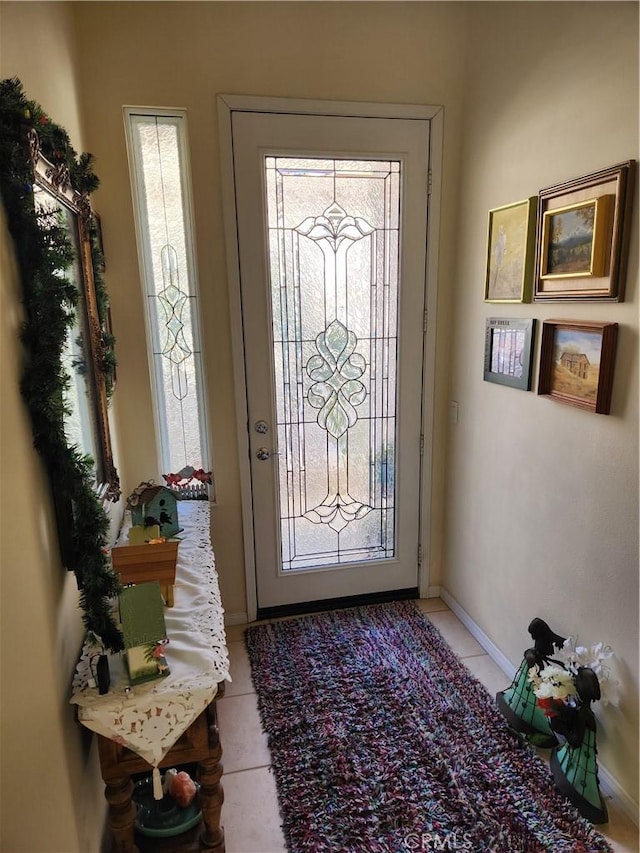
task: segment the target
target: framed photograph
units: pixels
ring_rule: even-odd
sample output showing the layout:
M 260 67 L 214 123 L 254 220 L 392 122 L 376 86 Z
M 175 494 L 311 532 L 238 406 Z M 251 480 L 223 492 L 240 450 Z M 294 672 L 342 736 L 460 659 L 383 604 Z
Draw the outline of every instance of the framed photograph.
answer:
M 602 414 L 609 414 L 611 401 L 618 327 L 618 323 L 563 320 L 550 320 L 543 323 L 540 357 L 540 368 L 538 393 L 567 404 Z
M 531 319 L 486 318 L 485 341 L 484 380 L 493 382 L 524 390 L 531 390 L 532 354 L 536 321 Z
M 631 160 L 593 174 L 541 190 L 538 197 L 536 236 L 535 284 L 534 301 L 572 300 L 577 301 L 601 300 L 623 301 L 635 179 L 635 161 Z
M 535 246 L 535 229 L 537 198 L 534 197 L 488 211 L 489 215 L 485 288 L 485 302 L 493 302 L 518 303 L 531 301 L 531 294 Z

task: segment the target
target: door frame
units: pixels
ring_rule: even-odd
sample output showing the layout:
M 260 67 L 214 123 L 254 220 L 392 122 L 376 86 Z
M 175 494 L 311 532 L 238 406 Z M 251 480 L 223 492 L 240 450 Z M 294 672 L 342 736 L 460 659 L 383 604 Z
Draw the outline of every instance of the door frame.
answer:
M 425 189 L 429 196 L 425 279 L 426 307 L 425 317 L 426 325 L 423 350 L 423 381 L 422 434 L 424 438 L 424 451 L 421 458 L 419 532 L 420 551 L 418 583 L 420 597 L 427 597 L 429 590 L 432 447 L 433 441 L 438 257 L 442 176 L 444 108 L 439 106 L 310 100 L 239 95 L 219 94 L 217 98 L 224 226 L 230 309 L 230 323 L 236 406 L 236 416 L 245 566 L 247 621 L 255 621 L 257 613 L 257 595 L 248 425 L 247 392 L 245 372 L 239 255 L 233 161 L 232 116 L 235 111 L 289 114 L 430 120 L 429 186 Z

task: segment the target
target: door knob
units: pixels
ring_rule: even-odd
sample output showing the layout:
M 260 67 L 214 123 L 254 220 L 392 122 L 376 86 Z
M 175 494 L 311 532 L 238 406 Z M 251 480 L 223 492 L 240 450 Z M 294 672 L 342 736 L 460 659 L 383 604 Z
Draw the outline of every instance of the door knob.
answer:
M 256 457 L 261 461 L 265 461 L 274 456 L 279 455 L 279 451 L 275 450 L 271 451 L 265 447 L 260 447 L 256 452 Z
M 259 420 L 254 423 L 254 428 L 256 432 L 260 434 L 264 434 L 268 432 L 269 428 L 268 423 L 263 420 Z

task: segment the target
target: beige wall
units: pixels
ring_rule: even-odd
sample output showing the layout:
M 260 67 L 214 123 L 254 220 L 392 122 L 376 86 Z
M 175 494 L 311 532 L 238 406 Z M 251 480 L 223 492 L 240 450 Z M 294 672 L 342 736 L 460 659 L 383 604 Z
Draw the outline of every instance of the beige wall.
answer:
M 31 429 L 18 387 L 21 368 L 19 282 L 3 210 L 0 206 L 0 314 L 1 428 L 0 457 L 3 472 L 0 517 L 1 574 L 0 613 L 1 685 L 1 753 L 0 848 L 7 851 L 49 851 L 57 853 L 98 850 L 104 821 L 105 807 L 95 748 L 77 725 L 68 699 L 71 675 L 78 656 L 83 632 L 75 578 L 61 567 L 57 549 L 55 527 L 44 470 L 32 446 Z M 75 150 L 83 150 L 82 124 L 78 104 L 78 70 L 71 10 L 63 4 L 1 4 L 0 9 L 0 77 L 20 76 L 28 97 L 41 103 L 55 121 L 68 129 Z
M 637 5 L 629 3 L 79 3 L 1 3 L 2 76 L 20 75 L 28 92 L 70 131 L 75 148 L 93 151 L 102 185 L 95 198 L 103 223 L 109 287 L 120 362 L 113 414 L 118 464 L 125 494 L 142 479 L 159 476 L 150 436 L 153 426 L 141 297 L 122 117 L 122 105 L 187 107 L 188 112 L 213 459 L 217 488 L 214 536 L 225 609 L 232 613 L 246 610 L 230 335 L 215 98 L 219 92 L 297 97 L 441 104 L 445 106 L 445 149 L 438 310 L 431 583 L 443 585 L 515 664 L 528 640 L 526 625 L 537 614 L 564 630 L 578 629 L 582 640 L 606 640 L 616 649 L 625 686 L 620 710 L 599 710 L 602 760 L 636 801 L 638 738 L 637 584 L 638 244 L 633 239 L 627 301 L 621 305 L 515 306 L 507 310 L 482 303 L 487 209 L 536 193 L 540 188 L 637 155 Z M 84 757 L 65 697 L 80 630 L 71 579 L 60 575 L 42 477 L 17 389 L 19 350 L 15 340 L 19 320 L 10 253 L 2 253 L 2 451 L 5 471 L 18 464 L 28 475 L 25 487 L 9 497 L 3 483 L 2 537 L 3 759 L 3 845 L 12 850 L 42 850 L 40 826 L 30 826 L 28 766 L 50 773 L 52 849 L 77 853 L 96 849 L 101 814 L 94 756 Z M 507 316 L 573 316 L 617 320 L 622 326 L 611 417 L 597 416 L 482 381 L 484 317 L 501 313 Z M 7 638 L 19 636 L 26 611 L 35 615 L 21 651 L 7 652 Z M 38 684 L 24 677 L 24 661 L 38 661 Z M 459 425 L 448 424 L 448 400 L 460 402 Z M 46 63 L 33 43 L 47 34 Z M 82 795 L 79 788 L 85 759 L 89 783 Z M 70 15 L 78 38 L 74 53 Z
M 143 306 L 139 280 L 122 115 L 122 105 L 181 107 L 188 109 L 191 163 L 193 173 L 196 234 L 211 420 L 213 462 L 218 503 L 214 513 L 214 542 L 225 607 L 228 613 L 246 613 L 238 463 L 216 107 L 218 92 L 310 98 L 445 104 L 448 140 L 445 158 L 444 233 L 451 235 L 460 121 L 465 10 L 457 4 L 315 3 L 105 3 L 75 4 L 79 38 L 91 48 L 82 52 L 83 109 L 87 122 L 88 146 L 97 156 L 102 185 L 95 198 L 102 217 L 114 325 L 121 361 L 117 391 L 124 490 L 151 476 L 158 477 L 153 444 L 148 438 L 153 425 L 143 327 Z M 437 453 L 434 471 L 435 488 L 431 583 L 438 583 L 442 537 L 443 453 Z M 440 321 L 448 323 L 452 243 L 445 235 L 442 251 Z M 436 428 L 436 444 L 444 446 L 446 422 L 439 416 Z M 447 335 L 439 338 L 439 364 L 447 365 Z M 445 385 L 437 382 L 438 412 L 445 412 Z
M 482 303 L 488 210 L 536 194 L 538 190 L 638 156 L 638 5 L 629 3 L 498 3 L 489 15 L 484 4 L 471 4 L 469 47 L 459 217 L 460 250 L 456 267 L 450 396 L 459 402 L 459 423 L 451 428 L 448 456 L 444 586 L 515 665 L 530 640 L 525 628 L 535 615 L 545 619 L 560 632 L 577 633 L 584 644 L 606 641 L 614 648 L 624 686 L 619 709 L 594 705 L 599 722 L 600 760 L 638 803 L 638 215 L 637 190 L 625 303 L 492 305 Z M 586 319 L 619 322 L 620 329 L 611 416 L 597 415 L 484 381 L 482 367 L 485 317 L 489 316 Z

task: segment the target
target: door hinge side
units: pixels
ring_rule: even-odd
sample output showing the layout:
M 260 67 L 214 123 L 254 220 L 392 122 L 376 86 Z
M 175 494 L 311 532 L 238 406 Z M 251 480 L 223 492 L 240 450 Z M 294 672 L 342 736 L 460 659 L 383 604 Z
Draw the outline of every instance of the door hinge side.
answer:
M 432 194 L 433 180 L 433 176 L 432 169 L 430 168 L 428 169 L 427 192 L 428 197 Z
M 423 456 L 424 452 L 424 435 L 422 432 L 420 435 L 420 456 Z
M 418 566 L 421 566 L 423 557 L 422 551 L 422 547 L 419 543 L 417 551 L 417 560 Z
M 427 333 L 428 319 L 428 309 L 424 308 L 423 319 L 423 333 Z

